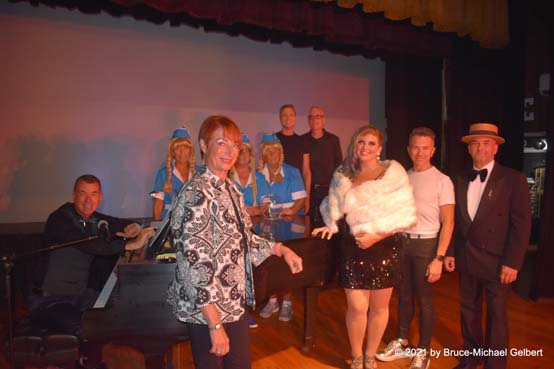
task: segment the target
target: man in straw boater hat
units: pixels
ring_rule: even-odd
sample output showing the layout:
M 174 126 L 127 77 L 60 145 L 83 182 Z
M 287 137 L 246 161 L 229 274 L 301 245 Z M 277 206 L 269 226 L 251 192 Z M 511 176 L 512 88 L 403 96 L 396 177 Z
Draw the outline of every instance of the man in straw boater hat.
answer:
M 455 181 L 456 208 L 455 213 L 455 228 L 452 243 L 448 251 L 445 266 L 447 271 L 459 270 L 460 280 L 461 314 L 461 328 L 463 340 L 463 349 L 468 350 L 468 356 L 463 357 L 456 369 L 466 369 L 475 368 L 484 362 L 484 369 L 495 369 L 506 368 L 508 340 L 507 303 L 511 283 L 517 279 L 518 271 L 522 265 L 530 236 L 531 216 L 529 190 L 525 176 L 519 172 L 499 164 L 494 160 L 500 144 L 504 143 L 505 139 L 498 135 L 498 126 L 488 123 L 475 123 L 470 126 L 469 134 L 462 137 L 462 141 L 468 145 L 468 151 L 473 161 L 473 169 L 457 177 Z M 482 309 L 483 295 L 486 301 L 486 334 L 483 338 L 482 321 Z

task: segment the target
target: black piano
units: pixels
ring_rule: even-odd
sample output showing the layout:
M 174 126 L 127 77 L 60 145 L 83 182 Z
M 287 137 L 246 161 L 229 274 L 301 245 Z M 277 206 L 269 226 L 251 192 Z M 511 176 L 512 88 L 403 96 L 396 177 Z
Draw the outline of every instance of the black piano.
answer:
M 319 293 L 322 287 L 332 285 L 335 280 L 338 252 L 333 239 L 329 241 L 311 237 L 310 217 L 295 216 L 284 220 L 253 219 L 254 223 L 254 231 L 259 235 L 282 242 L 295 251 L 303 260 L 303 271 L 295 275 L 291 274 L 289 268 L 279 257 L 271 256 L 260 265 L 254 269 L 254 280 L 257 306 L 261 307 L 263 302 L 275 291 L 291 290 L 300 288 L 304 290 L 304 343 L 302 349 L 305 353 L 315 345 L 317 302 Z
M 82 321 L 83 339 L 92 346 L 108 342 L 131 345 L 144 352 L 147 368 L 161 368 L 165 367 L 163 355 L 173 344 L 188 339 L 186 325 L 175 319 L 170 307 L 166 302 L 166 292 L 174 272 L 175 266 L 171 250 L 166 250 L 163 240 L 163 227 L 160 227 L 160 235 L 139 255 L 121 257 L 107 282 L 94 308 L 83 315 Z M 280 257 L 273 256 L 254 269 L 254 273 L 257 307 L 275 291 L 301 288 L 305 290 L 304 334 L 303 350 L 308 351 L 314 344 L 318 293 L 322 287 L 333 281 L 335 275 L 336 251 L 333 242 L 310 237 L 310 222 L 308 217 L 296 216 L 287 219 L 269 220 L 261 218 L 253 218 L 255 232 L 265 237 L 284 242 L 302 257 L 304 269 L 300 274 L 292 275 L 287 266 Z
M 168 223 L 161 224 L 152 241 L 138 256 L 128 252 L 120 258 L 99 296 L 93 308 L 82 315 L 82 337 L 87 347 L 94 347 L 104 343 L 126 344 L 137 348 L 144 354 L 147 368 L 165 368 L 164 354 L 173 344 L 188 340 L 188 335 L 186 325 L 174 318 L 171 307 L 166 301 L 167 289 L 175 270 L 174 258 L 163 256 L 173 254 L 164 245 L 164 236 Z

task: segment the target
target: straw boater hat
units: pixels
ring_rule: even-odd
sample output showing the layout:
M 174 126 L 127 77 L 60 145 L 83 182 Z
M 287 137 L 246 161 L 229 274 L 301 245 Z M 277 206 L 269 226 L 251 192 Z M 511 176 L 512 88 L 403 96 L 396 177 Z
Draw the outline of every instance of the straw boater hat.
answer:
M 468 135 L 462 137 L 461 141 L 465 143 L 469 143 L 473 138 L 478 137 L 486 137 L 495 140 L 497 144 L 501 144 L 505 142 L 504 138 L 498 135 L 498 128 L 496 125 L 489 123 L 475 123 L 470 125 L 469 131 Z

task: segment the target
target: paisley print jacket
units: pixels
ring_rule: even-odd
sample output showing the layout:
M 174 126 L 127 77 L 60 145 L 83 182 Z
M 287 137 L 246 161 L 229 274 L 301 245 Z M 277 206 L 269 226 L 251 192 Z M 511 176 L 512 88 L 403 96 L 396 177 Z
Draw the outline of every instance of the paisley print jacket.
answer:
M 168 302 L 172 305 L 175 316 L 181 321 L 191 323 L 208 324 L 199 308 L 213 303 L 218 311 L 221 321 L 225 323 L 236 321 L 244 314 L 246 306 L 254 306 L 254 290 L 252 272 L 252 265 L 258 265 L 271 255 L 275 243 L 251 233 L 251 219 L 244 209 L 244 201 L 241 193 L 230 179 L 222 180 L 207 169 L 198 172 L 184 185 L 176 199 L 170 224 L 171 232 L 170 240 L 176 250 L 176 270 L 168 291 Z M 247 239 L 243 241 L 231 196 L 237 206 L 244 228 L 244 233 Z

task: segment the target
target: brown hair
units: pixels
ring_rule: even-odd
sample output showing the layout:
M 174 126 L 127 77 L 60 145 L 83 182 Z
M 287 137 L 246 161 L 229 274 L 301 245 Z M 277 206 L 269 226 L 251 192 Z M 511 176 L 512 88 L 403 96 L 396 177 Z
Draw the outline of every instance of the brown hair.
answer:
M 91 174 L 85 174 L 80 176 L 75 180 L 73 189 L 74 193 L 77 189 L 78 183 L 82 181 L 89 184 L 97 183 L 99 187 L 100 193 L 101 191 L 101 183 L 99 179 L 95 176 Z
M 296 115 L 296 110 L 293 104 L 286 104 L 281 106 L 279 111 L 279 115 L 281 115 L 282 111 L 287 108 L 288 108 L 292 109 L 295 115 Z
M 409 136 L 409 141 L 411 141 L 412 137 L 417 136 L 422 136 L 429 137 L 434 141 L 436 137 L 436 136 L 435 132 L 431 129 L 427 127 L 417 127 L 412 130 Z
M 354 133 L 350 142 L 347 152 L 347 154 L 342 164 L 341 171 L 344 175 L 350 179 L 354 179 L 358 174 L 360 170 L 359 160 L 356 156 L 356 148 L 357 142 L 360 136 L 364 136 L 368 134 L 371 134 L 377 137 L 379 146 L 382 146 L 384 142 L 384 136 L 381 130 L 374 126 L 370 125 L 366 125 L 357 129 Z

